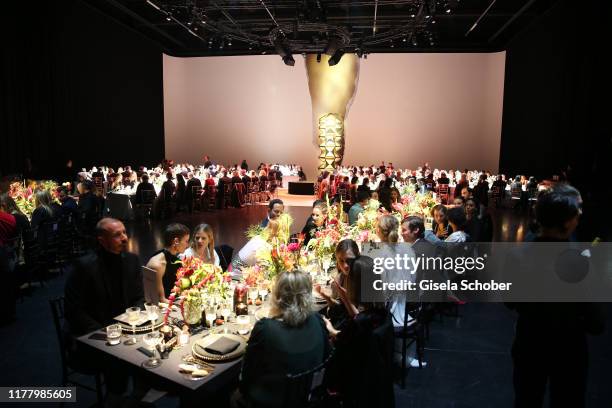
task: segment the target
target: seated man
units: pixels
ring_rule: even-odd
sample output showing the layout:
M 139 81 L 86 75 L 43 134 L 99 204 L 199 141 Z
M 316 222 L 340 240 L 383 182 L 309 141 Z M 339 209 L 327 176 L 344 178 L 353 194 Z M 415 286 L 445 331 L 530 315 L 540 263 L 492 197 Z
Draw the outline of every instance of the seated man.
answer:
M 141 181 L 138 185 L 136 190 L 135 201 L 136 204 L 150 204 L 154 201 L 157 196 L 153 184 L 149 182 L 149 177 L 145 172 L 141 177 Z M 149 193 L 145 193 L 146 190 Z
M 268 224 L 270 220 L 276 219 L 283 214 L 284 210 L 284 204 L 282 200 L 278 199 L 274 199 L 269 201 L 268 210 L 268 214 L 266 218 L 261 222 L 261 227 L 265 228 Z
M 356 203 L 350 208 L 348 216 L 349 216 L 349 225 L 353 225 L 357 222 L 359 214 L 364 211 L 368 204 L 370 198 L 370 194 L 367 191 L 361 190 L 357 192 L 357 196 Z
M 82 257 L 75 262 L 74 269 L 67 279 L 65 286 L 65 329 L 68 335 L 68 347 L 72 354 L 73 361 L 99 368 L 104 373 L 108 392 L 115 398 L 126 390 L 127 378 L 117 359 L 99 359 L 76 346 L 74 338 L 103 328 L 114 322 L 114 317 L 124 313 L 126 308 L 133 306 L 141 306 L 144 300 L 143 285 L 140 261 L 136 255 L 126 252 L 128 240 L 125 227 L 121 221 L 111 218 L 103 218 L 96 224 L 96 233 L 99 249 Z

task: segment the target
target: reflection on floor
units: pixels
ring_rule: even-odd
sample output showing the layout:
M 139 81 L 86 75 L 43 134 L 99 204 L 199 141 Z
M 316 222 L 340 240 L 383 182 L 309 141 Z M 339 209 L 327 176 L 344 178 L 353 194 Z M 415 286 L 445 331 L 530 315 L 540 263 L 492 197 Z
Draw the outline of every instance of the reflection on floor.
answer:
M 425 352 L 426 369 L 409 369 L 405 389 L 396 386 L 396 406 L 426 408 L 511 407 L 513 399 L 511 358 L 509 353 L 513 336 L 514 316 L 501 304 L 473 304 L 461 306 L 459 317 L 448 317 L 432 323 L 430 339 Z M 18 305 L 18 320 L 10 326 L 0 327 L 1 350 L 0 357 L 0 386 L 59 385 L 61 372 L 57 344 L 47 299 L 63 294 L 64 275 L 49 280 L 45 286 L 36 289 Z M 243 233 L 249 225 L 260 222 L 266 215 L 266 206 L 249 206 L 239 209 L 176 215 L 171 221 L 184 223 L 191 228 L 204 221 L 214 228 L 216 242 L 230 245 L 238 250 L 247 240 Z M 588 407 L 609 407 L 612 400 L 612 389 L 609 385 L 609 368 L 612 364 L 612 335 L 608 334 L 591 339 L 590 372 Z M 130 239 L 130 250 L 138 254 L 143 262 L 160 246 L 161 231 L 171 220 L 163 221 L 137 221 L 128 224 Z M 513 241 L 520 238 L 527 231 L 527 218 L 508 210 L 497 210 L 494 216 L 495 239 L 501 241 Z M 287 205 L 287 210 L 294 218 L 294 231 L 301 230 L 310 211 L 309 206 Z M 95 394 L 79 388 L 76 407 L 89 407 L 95 402 Z M 173 407 L 179 405 L 176 398 L 165 397 L 156 403 L 161 407 Z M 573 358 L 569 349 L 567 358 Z

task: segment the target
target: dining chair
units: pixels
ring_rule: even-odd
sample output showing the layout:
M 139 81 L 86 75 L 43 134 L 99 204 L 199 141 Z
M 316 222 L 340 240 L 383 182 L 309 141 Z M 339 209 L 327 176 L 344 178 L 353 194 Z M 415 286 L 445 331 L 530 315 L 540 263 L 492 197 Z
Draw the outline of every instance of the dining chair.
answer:
M 65 302 L 64 297 L 58 297 L 49 300 L 51 310 L 58 341 L 62 368 L 62 379 L 61 386 L 75 385 L 91 391 L 95 391 L 98 403 L 102 403 L 103 399 L 102 376 L 100 372 L 90 368 L 78 367 L 76 363 L 70 360 L 62 327 L 64 319 Z M 87 375 L 94 376 L 95 382 L 95 389 L 89 386 L 80 382 L 74 378 L 78 375 Z M 62 402 L 59 407 L 63 406 Z

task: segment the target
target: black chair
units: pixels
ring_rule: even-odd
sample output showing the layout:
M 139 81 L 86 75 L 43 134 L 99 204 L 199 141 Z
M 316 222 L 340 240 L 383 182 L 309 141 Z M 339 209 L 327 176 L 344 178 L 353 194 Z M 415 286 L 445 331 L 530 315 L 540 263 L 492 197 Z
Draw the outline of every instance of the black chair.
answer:
M 425 303 L 416 303 L 406 302 L 405 306 L 403 327 L 394 328 L 394 337 L 402 339 L 402 348 L 401 352 L 402 356 L 401 367 L 401 388 L 405 387 L 407 348 L 416 342 L 416 351 L 419 364 L 419 368 L 422 368 L 422 364 L 424 353 L 424 345 L 425 333 L 427 322 L 426 316 L 427 306 Z M 408 316 L 412 317 L 410 320 Z
M 329 365 L 333 358 L 333 353 L 330 354 L 323 363 L 309 370 L 299 373 L 286 375 L 286 380 L 284 390 L 284 395 L 282 407 L 293 408 L 315 407 L 324 405 L 323 403 L 328 397 L 324 384 L 325 370 Z
M 64 297 L 59 297 L 49 300 L 51 310 L 58 341 L 62 367 L 62 386 L 73 385 L 81 387 L 88 390 L 96 392 L 98 403 L 102 403 L 103 399 L 102 379 L 101 372 L 83 367 L 78 367 L 76 362 L 70 361 L 64 334 L 62 330 L 62 325 L 64 318 Z M 95 379 L 95 389 L 89 386 L 79 382 L 72 377 L 78 375 L 92 375 Z
M 219 255 L 221 268 L 226 272 L 231 262 L 233 256 L 234 248 L 228 245 L 224 244 L 215 247 L 215 252 Z

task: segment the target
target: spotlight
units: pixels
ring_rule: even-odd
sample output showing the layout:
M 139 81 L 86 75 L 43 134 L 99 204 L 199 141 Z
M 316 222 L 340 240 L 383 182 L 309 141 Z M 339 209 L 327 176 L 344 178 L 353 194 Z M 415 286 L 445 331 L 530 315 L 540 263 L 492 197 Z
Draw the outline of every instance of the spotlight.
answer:
M 274 39 L 273 44 L 277 53 L 280 55 L 285 65 L 292 66 L 296 63 L 292 55 L 292 52 L 288 44 L 284 41 L 285 39 L 283 38 L 278 37 Z
M 449 14 L 451 13 L 451 9 L 449 7 L 447 10 L 446 8 L 446 13 Z
M 407 42 L 407 38 L 405 37 L 403 37 L 402 42 L 405 42 L 403 43 Z
M 232 45 L 232 41 L 230 38 L 228 41 L 228 47 L 231 47 Z
M 288 56 L 284 56 L 282 59 L 285 65 L 289 66 L 293 66 L 295 65 L 295 61 L 292 55 L 286 55 Z
M 342 50 L 337 50 L 330 58 L 328 61 L 329 66 L 334 66 L 339 63 L 339 62 L 344 54 L 344 51 Z
M 324 51 L 324 53 L 328 55 L 333 56 L 336 52 L 341 46 L 341 42 L 339 38 L 337 36 L 334 36 L 330 37 L 326 47 Z
M 411 18 L 415 18 L 416 15 L 415 14 L 411 14 L 410 18 L 411 16 Z
M 172 19 L 169 13 L 166 17 L 167 22 L 168 21 L 172 21 Z
M 317 53 L 317 55 L 316 59 L 317 63 L 320 63 L 321 61 L 321 53 Z

